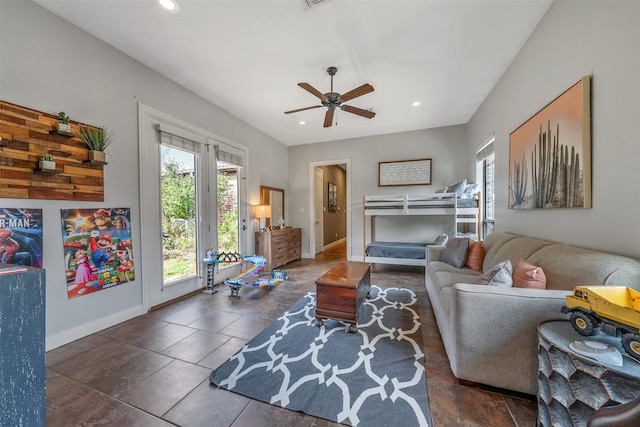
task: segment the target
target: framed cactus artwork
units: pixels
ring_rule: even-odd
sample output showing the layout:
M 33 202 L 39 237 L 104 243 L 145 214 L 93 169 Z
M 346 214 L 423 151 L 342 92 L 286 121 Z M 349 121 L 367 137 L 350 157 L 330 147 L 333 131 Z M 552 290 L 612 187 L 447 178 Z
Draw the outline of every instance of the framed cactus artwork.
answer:
M 590 98 L 591 80 L 590 76 L 585 76 L 560 95 L 511 133 L 509 137 L 509 188 L 508 201 L 510 210 L 568 208 L 591 208 L 591 113 Z

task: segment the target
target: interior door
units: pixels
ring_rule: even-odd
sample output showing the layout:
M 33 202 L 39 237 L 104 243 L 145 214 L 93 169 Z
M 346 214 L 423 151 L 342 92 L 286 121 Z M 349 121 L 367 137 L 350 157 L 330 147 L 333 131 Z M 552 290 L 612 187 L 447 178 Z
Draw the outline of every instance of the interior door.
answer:
M 314 221 L 315 243 L 314 254 L 322 252 L 324 244 L 323 239 L 324 235 L 323 230 L 323 214 L 324 210 L 323 197 L 323 192 L 324 188 L 323 181 L 323 169 L 316 167 L 314 170 Z

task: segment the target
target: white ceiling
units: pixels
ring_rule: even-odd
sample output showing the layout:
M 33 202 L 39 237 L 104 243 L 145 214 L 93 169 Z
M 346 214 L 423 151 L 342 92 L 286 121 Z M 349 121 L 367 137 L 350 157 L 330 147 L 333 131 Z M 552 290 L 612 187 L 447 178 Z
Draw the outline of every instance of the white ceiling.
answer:
M 35 0 L 40 5 L 285 144 L 293 145 L 391 133 L 467 123 L 504 72 L 551 4 L 552 0 L 331 0 L 305 11 L 300 0 L 179 0 L 180 12 L 169 13 L 159 7 L 157 0 Z M 368 119 L 337 110 L 332 128 L 323 128 L 325 107 L 286 115 L 285 111 L 319 104 L 319 99 L 297 86 L 300 81 L 308 83 L 323 93 L 330 91 L 330 78 L 325 71 L 330 65 L 339 68 L 334 80 L 334 91 L 344 93 L 365 83 L 373 85 L 375 91 L 344 103 L 358 108 L 374 110 L 376 117 Z M 416 99 L 422 103 L 417 108 L 410 105 Z

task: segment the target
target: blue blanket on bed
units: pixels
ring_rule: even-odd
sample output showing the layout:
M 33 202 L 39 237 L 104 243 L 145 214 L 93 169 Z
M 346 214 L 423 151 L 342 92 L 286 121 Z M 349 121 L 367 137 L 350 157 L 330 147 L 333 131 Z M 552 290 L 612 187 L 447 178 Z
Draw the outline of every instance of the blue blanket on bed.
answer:
M 366 252 L 367 256 L 376 257 L 398 258 L 411 259 L 425 259 L 426 243 L 387 242 L 373 242 L 367 246 Z

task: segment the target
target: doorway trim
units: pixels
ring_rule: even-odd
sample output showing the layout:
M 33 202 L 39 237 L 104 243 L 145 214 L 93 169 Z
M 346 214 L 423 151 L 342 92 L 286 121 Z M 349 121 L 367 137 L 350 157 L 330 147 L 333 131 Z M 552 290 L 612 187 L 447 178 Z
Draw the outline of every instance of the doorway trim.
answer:
M 315 212 L 314 181 L 315 177 L 314 172 L 315 167 L 338 165 L 346 165 L 346 227 L 347 245 L 346 250 L 347 260 L 352 260 L 352 241 L 351 234 L 352 214 L 351 191 L 351 158 L 342 158 L 344 159 L 322 160 L 309 162 L 308 178 L 309 190 L 308 196 L 309 202 L 309 215 L 308 219 L 309 229 L 309 257 L 315 258 L 315 237 L 314 226 Z

